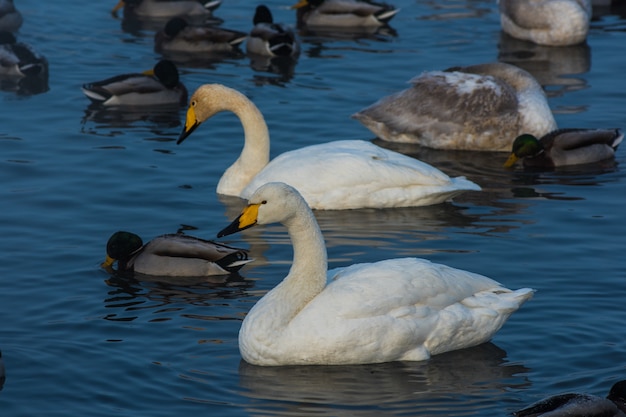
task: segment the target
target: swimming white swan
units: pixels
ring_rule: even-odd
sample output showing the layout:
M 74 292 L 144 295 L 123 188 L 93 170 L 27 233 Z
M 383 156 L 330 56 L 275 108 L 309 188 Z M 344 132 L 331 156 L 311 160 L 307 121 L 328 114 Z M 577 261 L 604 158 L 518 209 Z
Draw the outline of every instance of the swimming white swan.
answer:
M 592 5 L 590 0 L 499 0 L 499 6 L 502 30 L 513 37 L 542 45 L 555 46 L 562 46 L 578 44 L 585 41 L 589 31 L 589 27 L 592 14 Z
M 249 204 L 232 224 L 219 233 L 218 238 L 256 225 L 279 222 L 285 225 L 292 241 L 294 254 L 291 269 L 283 281 L 259 300 L 244 319 L 239 335 L 239 347 L 243 359 L 251 364 L 268 366 L 317 364 L 334 365 L 426 360 L 432 355 L 476 345 L 488 341 L 514 311 L 533 295 L 533 290 L 527 288 L 513 291 L 484 276 L 415 258 L 406 258 L 356 265 L 327 271 L 327 255 L 323 237 L 313 214 L 300 194 L 293 188 L 283 183 L 268 183 L 257 190 L 250 198 Z
M 245 138 L 244 146 L 240 156 L 225 172 L 217 185 L 218 194 L 239 196 L 247 200 L 261 184 L 274 181 L 286 182 L 297 188 L 313 209 L 325 209 L 386 208 L 429 205 L 443 202 L 467 190 L 480 190 L 479 186 L 463 177 L 451 178 L 432 166 L 410 157 L 381 148 L 369 142 L 357 140 L 336 141 L 310 146 L 282 154 L 269 162 L 270 142 L 268 129 L 262 114 L 246 96 L 237 91 L 219 84 L 207 84 L 198 88 L 191 98 L 184 128 L 177 143 L 180 143 L 194 131 L 201 123 L 221 111 L 232 111 L 238 116 L 243 126 Z
M 496 62 L 463 67 L 456 67 L 440 71 L 425 72 L 411 80 L 412 87 L 383 98 L 352 116 L 363 124 L 381 139 L 393 142 L 414 143 L 437 149 L 446 149 L 488 151 L 509 151 L 515 138 L 525 132 L 540 136 L 558 128 L 541 86 L 530 73 L 513 65 Z

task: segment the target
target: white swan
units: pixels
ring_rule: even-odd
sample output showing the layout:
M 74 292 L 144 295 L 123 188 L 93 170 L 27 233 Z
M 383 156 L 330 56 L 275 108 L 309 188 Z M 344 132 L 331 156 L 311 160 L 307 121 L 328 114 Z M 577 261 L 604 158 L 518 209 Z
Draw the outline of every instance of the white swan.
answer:
M 239 335 L 239 347 L 243 359 L 252 364 L 267 366 L 317 364 L 334 365 L 426 360 L 432 355 L 476 345 L 488 341 L 514 311 L 533 295 L 533 289 L 512 291 L 484 276 L 415 258 L 404 258 L 351 266 L 327 271 L 327 256 L 323 237 L 313 214 L 298 191 L 283 183 L 268 183 L 257 190 L 249 200 L 249 204 L 232 224 L 219 233 L 218 238 L 256 225 L 279 222 L 285 225 L 292 241 L 294 254 L 291 269 L 283 281 L 259 300 L 244 319 Z
M 432 166 L 410 157 L 381 148 L 369 142 L 357 140 L 336 141 L 310 146 L 282 154 L 269 162 L 270 144 L 268 128 L 260 111 L 247 97 L 237 91 L 219 84 L 207 84 L 198 88 L 191 98 L 184 128 L 177 143 L 180 143 L 204 121 L 221 111 L 233 111 L 239 118 L 244 128 L 245 142 L 240 157 L 225 171 L 216 188 L 219 194 L 239 196 L 247 200 L 261 184 L 274 181 L 286 182 L 298 189 L 313 209 L 345 209 L 419 206 L 441 203 L 467 190 L 480 190 L 479 186 L 463 177 L 451 178 Z
M 589 27 L 592 14 L 592 5 L 590 0 L 499 0 L 501 27 L 503 31 L 513 37 L 542 45 L 557 46 L 575 45 L 585 41 L 589 31 Z
M 426 72 L 412 79 L 410 88 L 383 98 L 352 116 L 363 124 L 381 139 L 393 142 L 414 143 L 437 149 L 447 149 L 489 151 L 509 151 L 515 138 L 524 133 L 532 133 L 536 136 L 543 136 L 557 127 L 542 87 L 529 72 L 515 66 L 503 63 L 487 63 L 465 67 L 456 67 L 441 71 Z

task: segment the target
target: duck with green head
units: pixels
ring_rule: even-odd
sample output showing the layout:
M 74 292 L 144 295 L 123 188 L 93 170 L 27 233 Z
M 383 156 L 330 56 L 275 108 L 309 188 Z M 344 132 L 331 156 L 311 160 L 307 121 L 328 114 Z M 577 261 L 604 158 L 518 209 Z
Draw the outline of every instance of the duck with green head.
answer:
M 134 272 L 146 275 L 163 276 L 176 276 L 180 277 L 220 275 L 236 272 L 244 265 L 252 261 L 248 256 L 248 252 L 244 250 L 182 234 L 168 234 L 156 237 L 145 245 L 140 237 L 134 233 L 123 231 L 118 231 L 109 238 L 106 249 L 107 255 L 101 266 L 106 269 L 112 268 L 113 263 L 117 261 L 118 267 L 118 272 Z
M 620 129 L 595 129 L 567 128 L 553 131 L 539 138 L 529 134 L 524 134 L 517 137 L 513 143 L 511 154 L 503 166 L 507 168 L 511 167 L 521 158 L 525 167 L 546 168 L 551 168 L 575 165 L 591 164 L 613 158 L 616 150 L 624 136 Z

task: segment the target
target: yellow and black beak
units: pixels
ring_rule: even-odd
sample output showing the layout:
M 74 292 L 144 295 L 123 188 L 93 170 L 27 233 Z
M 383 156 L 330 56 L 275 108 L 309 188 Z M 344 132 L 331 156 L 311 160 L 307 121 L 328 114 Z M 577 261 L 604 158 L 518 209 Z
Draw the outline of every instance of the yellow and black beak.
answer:
M 509 168 L 511 167 L 517 162 L 518 158 L 515 154 L 516 153 L 511 153 L 504 165 L 505 168 Z
M 228 226 L 218 233 L 217 238 L 236 233 L 251 227 L 257 224 L 258 211 L 260 204 L 251 204 L 246 207 L 238 217 Z
M 183 142 L 200 124 L 195 114 L 194 106 L 190 106 L 187 111 L 185 124 L 183 130 L 180 135 L 177 141 L 177 145 Z

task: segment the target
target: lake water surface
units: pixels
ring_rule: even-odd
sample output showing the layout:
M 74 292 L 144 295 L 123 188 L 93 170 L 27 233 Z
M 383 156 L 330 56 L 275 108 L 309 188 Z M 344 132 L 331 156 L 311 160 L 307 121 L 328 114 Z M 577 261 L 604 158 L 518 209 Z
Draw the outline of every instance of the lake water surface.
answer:
M 153 50 L 152 29 L 135 27 L 109 15 L 115 1 L 17 2 L 25 21 L 17 36 L 44 54 L 50 62 L 49 90 L 35 95 L 0 90 L 1 199 L 0 342 L 7 378 L 0 395 L 2 416 L 171 416 L 194 415 L 255 416 L 281 415 L 302 416 L 502 416 L 550 394 L 576 390 L 604 396 L 615 381 L 626 378 L 626 273 L 624 269 L 626 185 L 624 148 L 618 151 L 615 164 L 545 173 L 503 170 L 503 154 L 435 151 L 375 142 L 427 161 L 451 175 L 464 175 L 482 186 L 484 191 L 463 194 L 453 202 L 430 207 L 316 213 L 328 246 L 330 267 L 404 256 L 417 256 L 487 275 L 511 288 L 532 287 L 538 291 L 486 345 L 434 357 L 430 361 L 359 366 L 260 368 L 241 362 L 236 339 L 242 319 L 253 304 L 287 273 L 293 252 L 283 226 L 258 227 L 223 241 L 250 249 L 256 261 L 234 276 L 192 280 L 122 279 L 99 269 L 109 235 L 123 228 L 148 238 L 182 229 L 193 235 L 211 239 L 240 212 L 242 201 L 217 197 L 214 190 L 221 173 L 237 156 L 244 140 L 241 126 L 232 114 L 217 115 L 180 146 L 175 145 L 184 115 L 182 109 L 144 114 L 94 110 L 80 90 L 81 84 L 117 74 L 150 69 L 159 57 Z M 244 55 L 217 62 L 180 63 L 181 78 L 191 92 L 203 83 L 216 82 L 232 86 L 249 96 L 264 113 L 272 135 L 272 156 L 302 146 L 338 139 L 373 139 L 370 132 L 348 116 L 378 99 L 406 87 L 406 81 L 423 71 L 498 60 L 512 62 L 532 72 L 545 87 L 559 127 L 626 127 L 626 9 L 596 8 L 587 44 L 568 48 L 540 48 L 501 36 L 495 0 L 394 1 L 403 10 L 391 21 L 393 32 L 360 37 L 302 36 L 303 52 L 294 66 L 279 74 L 261 70 Z M 216 13 L 227 28 L 249 31 L 255 4 L 240 0 L 225 0 Z M 277 21 L 295 22 L 289 2 L 267 1 Z

